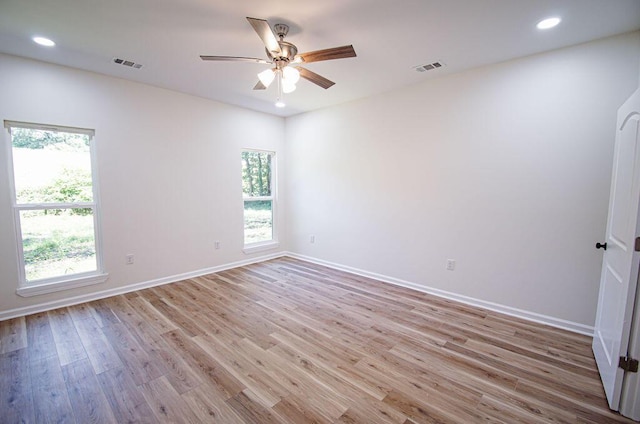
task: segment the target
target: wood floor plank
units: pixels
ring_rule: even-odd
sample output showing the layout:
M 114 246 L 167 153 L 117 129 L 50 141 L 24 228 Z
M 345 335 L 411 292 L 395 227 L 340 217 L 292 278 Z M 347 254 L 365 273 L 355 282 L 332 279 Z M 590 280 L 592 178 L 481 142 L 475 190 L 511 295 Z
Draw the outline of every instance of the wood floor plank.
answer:
M 239 424 L 243 424 L 247 423 L 224 401 L 223 397 L 218 397 L 216 391 L 209 386 L 203 385 L 182 394 L 182 397 L 191 410 L 202 423 Z
M 118 324 L 121 322 L 117 315 L 113 312 L 109 306 L 109 299 L 102 299 L 92 302 L 92 308 L 95 312 L 98 317 L 102 327 L 107 326 L 111 324 Z
M 29 366 L 36 423 L 50 422 L 61 423 L 72 423 L 76 422 L 68 395 L 66 384 L 63 377 L 61 368 L 54 347 L 54 355 L 50 355 L 46 356 L 40 355 L 29 360 Z
M 266 408 L 256 401 L 255 397 L 251 394 L 250 390 L 246 389 L 226 401 L 229 406 L 247 423 L 262 423 L 267 424 L 278 423 L 279 421 L 276 415 L 268 408 Z
M 573 380 L 568 380 L 553 379 L 547 374 L 541 371 L 530 370 L 526 367 L 519 366 L 493 357 L 454 343 L 446 343 L 445 348 L 482 362 L 490 364 L 495 367 L 506 372 L 510 373 L 518 378 L 518 385 L 521 386 L 524 381 L 530 381 L 534 384 L 544 387 L 549 391 L 566 394 L 577 399 L 585 398 L 583 399 L 594 402 L 600 401 L 602 397 L 588 391 L 582 390 L 582 387 L 573 387 Z
M 174 325 L 181 329 L 190 337 L 200 334 L 204 334 L 206 332 L 201 325 L 200 325 L 193 319 L 189 315 L 184 313 L 184 309 L 181 309 L 163 299 L 156 301 L 152 301 L 151 304 L 156 310 L 160 311 L 163 315 L 171 320 Z
M 47 313 L 39 313 L 26 317 L 28 345 L 27 350 L 31 390 L 33 401 L 35 422 L 73 423 L 75 420 L 68 396 L 50 324 Z
M 66 308 L 61 308 L 48 312 L 48 316 L 51 327 L 54 340 L 60 363 L 63 366 L 88 357 L 78 334 L 75 326 Z
M 387 406 L 378 399 L 370 394 L 351 378 L 347 378 L 332 367 L 315 363 L 311 357 L 307 356 L 302 352 L 296 351 L 287 346 L 281 344 L 268 350 L 292 365 L 304 370 L 321 384 L 331 387 L 341 387 L 342 401 L 350 405 L 346 412 L 341 415 L 337 422 L 346 422 L 352 420 L 365 422 L 375 415 L 375 422 L 394 422 L 401 423 L 405 421 L 407 417 Z M 299 409 L 305 411 L 305 417 L 314 411 L 307 406 Z M 291 403 L 300 397 L 291 397 L 287 399 Z M 308 406 L 308 401 L 303 403 Z M 299 401 L 294 404 L 299 405 Z
M 97 375 L 98 382 L 111 407 L 112 412 L 115 417 L 117 423 L 154 423 L 157 421 L 149 405 L 143 395 L 140 389 L 136 386 L 128 372 L 123 368 L 113 368 Z
M 555 365 L 558 369 L 565 370 L 569 370 L 574 374 L 586 376 L 589 380 L 598 375 L 592 370 L 586 369 L 582 366 L 537 352 L 536 350 L 523 347 L 519 341 L 509 340 L 505 340 L 505 338 L 488 334 L 485 332 L 475 330 L 463 329 L 461 325 L 450 323 L 442 325 L 442 328 L 453 333 L 458 332 L 465 335 L 467 339 L 472 340 L 468 343 L 481 342 L 489 346 L 495 346 L 507 351 L 511 351 L 526 360 L 536 360 Z
M 397 358 L 414 365 L 417 375 L 426 375 L 433 374 L 460 382 L 484 393 L 492 393 L 494 389 L 510 391 L 515 390 L 518 380 L 515 376 L 499 370 L 481 362 L 473 360 L 438 347 L 429 346 L 425 344 L 421 346 L 411 345 L 405 342 L 395 346 L 388 352 Z
M 289 424 L 306 423 L 330 424 L 332 421 L 319 414 L 309 407 L 307 402 L 290 393 L 287 397 L 281 399 L 272 409 L 275 414 L 280 418 L 280 422 L 291 423 Z
M 180 330 L 175 330 L 162 335 L 165 339 L 192 367 L 196 369 L 201 376 L 209 384 L 217 388 L 219 392 L 224 394 L 226 399 L 233 397 L 245 389 L 245 386 L 238 380 L 218 362 L 214 358 L 210 356 L 192 340 Z
M 83 308 L 81 305 L 68 308 L 78 334 L 96 374 L 99 374 L 107 370 L 122 367 L 122 362 L 104 334 L 102 329 L 91 313 L 88 313 L 90 308 Z
M 135 366 L 135 361 L 142 361 L 142 366 L 146 370 L 138 377 L 144 379 L 146 373 L 148 380 L 164 375 L 178 393 L 183 393 L 199 386 L 201 381 L 196 374 L 181 357 L 173 352 L 159 333 L 166 327 L 155 325 L 157 316 L 147 320 L 146 313 L 149 311 L 143 313 L 145 317 L 139 315 L 139 309 L 134 306 L 140 304 L 134 301 L 140 297 L 115 296 L 106 300 L 109 307 L 118 317 L 120 321 L 128 330 L 128 337 L 132 338 L 134 342 L 125 342 L 132 346 L 136 345 L 143 350 L 132 358 L 131 366 Z
M 523 424 L 534 423 L 546 423 L 550 422 L 566 424 L 573 423 L 576 419 L 575 415 L 565 411 L 556 409 L 551 410 L 543 408 L 538 408 L 537 405 L 527 403 L 522 401 L 510 403 L 503 397 L 499 399 L 493 397 L 489 395 L 483 395 L 478 405 L 478 410 L 487 416 L 509 423 L 519 423 Z
M 584 376 L 582 372 L 578 372 L 568 369 L 564 362 L 553 359 L 544 358 L 537 356 L 534 358 L 527 354 L 518 354 L 513 352 L 512 349 L 506 349 L 502 346 L 484 343 L 473 340 L 468 340 L 464 345 L 476 352 L 479 352 L 513 365 L 525 369 L 529 372 L 542 375 L 546 378 L 569 382 L 569 390 L 574 393 L 580 398 L 586 398 L 601 399 L 602 386 L 596 379 Z
M 138 386 L 162 376 L 165 372 L 164 368 L 161 364 L 157 364 L 145 351 L 144 349 L 130 333 L 125 325 L 120 322 L 118 324 L 114 324 L 103 328 L 103 332 L 118 355 L 123 365 L 128 371 L 132 377 L 134 382 Z
M 182 397 L 176 392 L 168 381 L 163 376 L 145 383 L 141 385 L 141 390 L 147 402 L 150 406 L 159 423 L 189 423 L 198 424 L 200 421 Z
M 68 364 L 62 367 L 64 381 L 69 395 L 71 405 L 73 409 L 76 421 L 88 424 L 94 423 L 98 424 L 105 423 L 118 423 L 107 400 L 97 380 L 90 362 L 88 359 L 82 359 Z
M 364 358 L 356 367 L 367 370 L 368 374 L 377 377 L 380 382 L 384 380 L 390 389 L 390 393 L 402 393 L 403 398 L 423 401 L 427 402 L 433 414 L 438 411 L 446 416 L 450 409 L 454 411 L 463 411 L 473 419 L 476 420 L 475 408 L 481 398 L 482 394 L 472 389 L 468 390 L 459 387 L 451 388 L 443 387 L 441 391 L 437 384 L 431 384 L 416 376 L 410 376 L 388 366 L 383 362 L 373 358 Z M 450 382 L 454 385 L 458 382 Z M 464 419 L 461 414 L 460 420 Z
M 289 390 L 270 377 L 248 359 L 243 356 L 238 354 L 235 348 L 238 345 L 232 341 L 225 342 L 213 335 L 196 336 L 194 340 L 202 349 L 214 358 L 221 364 L 239 381 L 246 387 L 250 389 L 260 400 L 263 405 L 271 407 L 290 394 Z
M 284 257 L 79 305 L 0 322 L 0 422 L 139 423 L 372 423 L 395 424 L 446 423 L 567 423 L 576 424 L 633 423 L 608 409 L 590 346 L 589 337 L 557 329 L 300 260 Z
M 358 362 L 350 363 L 340 359 L 339 356 L 327 356 L 324 352 L 320 352 L 310 345 L 304 343 L 300 344 L 300 339 L 282 337 L 279 347 L 285 350 L 291 350 L 305 357 L 307 359 L 335 375 L 340 379 L 346 381 L 355 386 L 363 393 L 375 399 L 380 400 L 384 399 L 390 389 L 385 383 L 362 371 L 354 366 Z
M 600 400 L 595 402 L 587 400 L 578 400 L 574 398 L 568 397 L 563 393 L 555 391 L 549 390 L 542 385 L 523 380 L 518 383 L 517 392 L 530 396 L 556 408 L 570 412 L 577 417 L 587 417 L 598 422 L 616 423 L 621 422 L 631 423 L 632 421 L 611 412 L 607 409 L 604 395 Z
M 7 353 L 27 347 L 27 334 L 25 317 L 19 317 L 0 322 L 0 353 Z
M 385 403 L 381 401 L 373 400 L 362 400 L 364 401 L 355 402 L 350 407 L 335 423 L 347 424 L 348 423 L 364 423 L 373 422 L 383 424 L 394 424 L 405 423 L 408 419 L 405 414 Z
M 244 308 L 240 309 L 229 309 L 227 306 L 229 303 L 228 299 L 218 300 L 207 291 L 203 290 L 198 290 L 198 284 L 183 284 L 177 283 L 174 290 L 182 297 L 182 301 L 187 301 L 201 305 L 205 311 L 209 307 L 214 306 L 215 313 L 206 315 L 214 321 L 227 327 L 227 328 L 232 329 L 241 337 L 245 337 L 254 341 L 261 346 L 267 348 L 274 345 L 274 341 L 269 336 L 275 329 L 266 321 Z
M 39 313 L 27 316 L 25 320 L 27 329 L 27 347 L 29 354 L 29 359 L 32 360 L 40 359 L 48 357 L 55 356 L 57 361 L 57 352 L 47 313 Z
M 454 424 L 460 422 L 482 422 L 476 417 L 467 417 L 465 421 L 460 421 L 454 417 L 446 414 L 442 409 L 444 407 L 436 408 L 432 407 L 428 401 L 407 396 L 402 393 L 394 391 L 390 391 L 388 395 L 384 398 L 383 402 L 395 409 L 401 412 L 418 423 L 440 424 L 449 423 Z
M 348 401 L 343 393 L 333 390 L 309 372 L 297 367 L 285 358 L 264 350 L 247 339 L 243 339 L 237 345 L 237 352 L 251 360 L 270 376 L 292 392 L 297 394 L 301 397 L 317 412 L 329 420 L 335 420 L 348 409 Z
M 129 303 L 143 319 L 144 318 L 148 325 L 152 326 L 155 331 L 160 334 L 173 330 L 177 328 L 175 324 L 153 307 L 151 303 L 141 295 L 134 298 L 128 299 Z
M 28 353 L 26 349 L 20 349 L 1 354 L 0 355 L 0 416 L 4 422 L 11 423 L 35 423 L 34 403 L 32 396 Z

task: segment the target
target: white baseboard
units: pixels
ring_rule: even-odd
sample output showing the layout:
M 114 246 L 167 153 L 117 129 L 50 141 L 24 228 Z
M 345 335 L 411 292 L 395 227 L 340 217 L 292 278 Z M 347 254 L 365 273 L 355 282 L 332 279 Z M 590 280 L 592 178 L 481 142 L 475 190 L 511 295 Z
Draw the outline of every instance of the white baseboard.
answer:
M 100 299 L 123 294 L 139 290 L 197 277 L 255 263 L 286 256 L 286 252 L 278 252 L 273 254 L 256 257 L 249 259 L 198 270 L 186 273 L 165 277 L 144 282 L 136 283 L 125 286 L 72 297 L 54 301 L 46 302 L 5 311 L 0 311 L 0 321 L 22 316 L 74 305 Z
M 534 322 L 548 325 L 550 326 L 593 337 L 594 327 L 528 311 L 470 297 L 418 284 L 388 276 L 359 269 L 291 252 L 286 252 L 286 256 L 354 274 L 361 276 L 371 278 L 383 282 L 412 289 L 469 305 L 478 307 Z

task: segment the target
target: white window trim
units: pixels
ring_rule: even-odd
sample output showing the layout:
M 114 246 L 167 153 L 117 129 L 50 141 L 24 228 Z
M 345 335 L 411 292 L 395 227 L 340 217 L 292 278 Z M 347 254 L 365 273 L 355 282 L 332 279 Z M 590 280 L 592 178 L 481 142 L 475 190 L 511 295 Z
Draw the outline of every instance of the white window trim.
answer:
M 247 201 L 261 201 L 270 200 L 272 203 L 272 239 L 265 241 L 249 243 L 244 243 L 244 218 L 243 221 L 243 240 L 244 246 L 242 250 L 244 254 L 249 254 L 278 248 L 279 246 L 277 226 L 277 181 L 278 175 L 276 167 L 277 167 L 277 153 L 272 150 L 268 150 L 244 148 L 240 152 L 250 152 L 269 153 L 272 155 L 271 160 L 271 196 L 245 197 L 243 196 L 242 209 L 244 214 L 244 203 Z
M 81 287 L 103 283 L 108 279 L 108 273 L 88 273 L 86 274 L 74 274 L 73 277 L 65 280 L 60 280 L 45 282 L 45 280 L 38 280 L 37 282 L 23 285 L 20 285 L 15 292 L 22 297 L 28 297 L 50 293 Z
M 103 262 L 102 236 L 101 225 L 97 161 L 95 151 L 95 131 L 90 129 L 39 124 L 5 120 L 4 123 L 8 166 L 7 167 L 11 200 L 14 217 L 14 226 L 15 242 L 17 249 L 18 273 L 19 279 L 16 293 L 23 297 L 27 297 L 71 289 L 84 286 L 102 283 L 107 280 L 108 276 L 104 269 Z M 12 146 L 11 127 L 15 127 L 72 133 L 88 135 L 90 139 L 89 147 L 90 152 L 93 198 L 93 202 L 32 204 L 17 204 Z M 62 208 L 91 208 L 93 213 L 96 256 L 96 271 L 36 280 L 28 283 L 26 279 L 20 220 L 20 211 L 27 210 L 60 209 Z

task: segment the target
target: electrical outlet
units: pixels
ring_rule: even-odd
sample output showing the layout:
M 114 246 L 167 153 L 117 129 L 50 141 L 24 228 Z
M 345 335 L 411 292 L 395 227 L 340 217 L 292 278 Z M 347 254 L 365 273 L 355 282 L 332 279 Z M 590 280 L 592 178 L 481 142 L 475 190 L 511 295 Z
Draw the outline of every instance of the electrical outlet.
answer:
M 134 255 L 132 254 L 128 254 L 125 256 L 126 264 L 129 265 L 134 264 Z
M 450 271 L 452 271 L 455 269 L 456 261 L 452 259 L 447 259 L 446 265 L 446 269 Z
M 309 240 L 311 244 L 314 244 L 315 242 L 315 235 L 310 235 L 310 239 Z
M 218 240 L 214 241 L 214 247 L 216 250 L 220 249 L 220 241 L 216 241 Z

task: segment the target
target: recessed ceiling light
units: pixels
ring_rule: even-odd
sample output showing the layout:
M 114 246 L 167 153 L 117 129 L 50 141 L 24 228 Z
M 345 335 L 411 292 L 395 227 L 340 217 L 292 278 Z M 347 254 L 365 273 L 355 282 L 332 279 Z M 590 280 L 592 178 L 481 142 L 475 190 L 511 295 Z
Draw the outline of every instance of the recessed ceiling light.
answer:
M 553 28 L 558 25 L 561 21 L 561 19 L 557 17 L 550 17 L 552 18 L 548 18 L 541 21 L 536 25 L 538 29 L 543 29 L 541 30 Z
M 36 36 L 32 38 L 34 42 L 42 46 L 51 47 L 55 46 L 55 42 L 47 38 L 38 36 Z
M 275 103 L 275 106 L 279 108 L 283 108 L 287 105 L 284 102 L 280 101 L 279 101 Z

